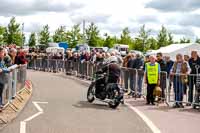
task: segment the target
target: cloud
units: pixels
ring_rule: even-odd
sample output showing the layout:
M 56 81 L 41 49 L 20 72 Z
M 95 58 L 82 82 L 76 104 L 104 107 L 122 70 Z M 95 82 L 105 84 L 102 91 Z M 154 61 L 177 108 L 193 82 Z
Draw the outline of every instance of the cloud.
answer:
M 147 3 L 145 7 L 147 8 L 151 8 L 155 9 L 159 11 L 166 12 L 181 12 L 194 11 L 198 9 L 200 9 L 199 6 L 200 8 L 200 0 L 183 0 L 185 1 L 177 0 L 153 0 L 148 3 Z
M 159 22 L 159 18 L 158 20 L 157 16 L 149 15 L 143 15 L 145 16 L 141 16 L 137 18 L 136 17 L 136 21 L 143 24 L 148 23 L 158 23 Z
M 194 29 L 189 28 L 181 27 L 177 28 L 169 28 L 169 30 L 172 34 L 179 35 L 183 35 L 189 37 L 194 37 L 195 35 L 195 34 L 193 30 Z
M 40 12 L 64 12 L 68 11 L 69 12 L 83 8 L 85 6 L 82 4 L 76 3 L 70 2 L 72 3 L 66 3 L 59 1 L 41 0 L 33 0 L 29 1 L 23 0 L 1 0 L 0 7 L 0 15 L 3 16 L 14 16 L 18 15 L 21 16 L 33 14 Z
M 28 33 L 32 32 L 36 32 L 36 33 L 40 31 L 43 26 L 42 24 L 38 23 L 34 23 L 36 22 L 32 23 L 27 24 L 29 25 L 26 24 L 24 28 L 24 32 L 28 32 Z
M 182 16 L 182 17 L 178 23 L 179 25 L 186 26 L 200 27 L 200 20 L 197 18 L 200 18 L 200 14 L 187 14 L 189 15 Z
M 98 14 L 86 15 L 78 14 L 80 15 L 71 16 L 71 18 L 72 22 L 77 23 L 79 23 L 83 21 L 84 20 L 87 22 L 102 23 L 103 23 L 107 22 L 110 17 L 110 15 L 104 14 Z

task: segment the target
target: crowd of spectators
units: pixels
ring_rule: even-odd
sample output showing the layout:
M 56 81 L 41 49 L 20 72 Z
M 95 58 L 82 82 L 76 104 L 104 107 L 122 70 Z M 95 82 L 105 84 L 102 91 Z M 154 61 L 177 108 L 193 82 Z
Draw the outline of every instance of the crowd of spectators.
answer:
M 187 104 L 185 105 L 189 106 L 194 102 L 193 99 L 197 99 L 194 96 L 194 87 L 196 84 L 196 79 L 198 75 L 200 72 L 200 59 L 198 55 L 197 51 L 191 51 L 191 56 L 179 54 L 176 55 L 176 59 L 171 61 L 170 56 L 165 56 L 164 57 L 162 53 L 157 53 L 156 57 L 152 56 L 159 65 L 159 71 L 160 75 L 159 79 L 158 84 L 162 91 L 161 98 L 160 100 L 164 101 L 165 97 L 166 98 L 165 94 L 168 81 L 169 81 L 169 84 L 170 90 L 173 86 L 173 90 L 175 97 L 174 101 L 176 101 L 174 105 L 175 108 L 180 107 L 184 107 L 182 103 L 183 101 L 184 95 L 187 95 Z M 136 92 L 136 88 L 137 90 L 138 95 L 140 98 L 142 91 L 141 91 L 143 80 L 143 73 L 139 73 L 144 69 L 146 73 L 145 67 L 145 63 L 146 65 L 149 61 L 150 63 L 149 56 L 146 56 L 144 59 L 138 55 L 134 54 L 128 54 L 124 59 L 124 61 L 123 66 L 129 68 L 137 69 L 138 71 L 137 80 L 135 80 L 135 76 L 131 75 L 131 73 L 127 73 L 125 74 L 129 74 L 130 85 L 130 89 L 134 92 Z M 124 81 L 126 82 L 125 88 L 128 89 L 128 85 L 127 76 L 123 76 L 125 77 Z M 147 95 L 148 93 L 148 88 L 147 90 Z M 196 87 L 196 89 L 200 89 L 198 88 Z M 146 77 L 145 80 L 147 80 Z M 148 100 L 147 103 L 149 103 Z
M 174 89 L 175 99 L 176 103 L 175 103 L 174 107 L 183 107 L 182 103 L 184 95 L 188 95 L 187 102 L 189 107 L 193 101 L 194 97 L 194 86 L 196 83 L 196 76 L 191 74 L 197 74 L 200 72 L 200 68 L 198 71 L 196 66 L 200 66 L 200 59 L 198 55 L 197 51 L 192 51 L 190 56 L 188 55 L 177 54 L 176 59 L 174 60 L 170 59 L 170 56 L 165 56 L 161 53 L 157 53 L 155 57 L 154 55 L 155 62 L 159 64 L 159 70 L 160 68 L 159 75 L 159 87 L 161 88 L 162 92 L 160 99 L 160 101 L 164 101 L 166 97 L 167 84 L 169 80 L 169 87 Z M 112 56 L 116 56 L 118 60 L 119 65 L 124 68 L 127 68 L 137 70 L 137 71 L 123 71 L 121 77 L 123 77 L 120 82 L 124 84 L 125 88 L 129 95 L 133 95 L 137 97 L 141 97 L 144 84 L 144 75 L 146 71 L 145 69 L 147 63 L 150 62 L 149 56 L 144 56 L 140 54 L 134 53 L 130 53 L 124 57 L 120 56 L 119 52 L 115 51 L 107 52 L 100 51 L 102 52 L 95 51 L 87 52 L 88 51 L 78 52 L 72 52 L 71 50 L 67 50 L 65 56 L 61 53 L 55 54 L 49 54 L 43 55 L 43 58 L 48 59 L 55 59 L 70 60 L 76 62 L 82 62 L 86 61 L 91 63 L 100 65 L 104 63 L 108 58 Z M 135 76 L 136 72 L 137 72 L 137 76 Z M 128 91 L 129 89 L 132 91 Z M 33 57 L 36 58 L 38 57 Z
M 2 96 L 5 85 L 5 79 L 6 79 L 4 75 L 4 74 L 8 73 L 12 71 L 13 70 L 8 68 L 14 65 L 17 67 L 21 65 L 29 63 L 28 62 L 28 60 L 26 58 L 27 51 L 21 48 L 14 48 L 4 47 L 0 47 L 0 111 L 1 111 L 4 105 L 3 104 L 3 96 Z

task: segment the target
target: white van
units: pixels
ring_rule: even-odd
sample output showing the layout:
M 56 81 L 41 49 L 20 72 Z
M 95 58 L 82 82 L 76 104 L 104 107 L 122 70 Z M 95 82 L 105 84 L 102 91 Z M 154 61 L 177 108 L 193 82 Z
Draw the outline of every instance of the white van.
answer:
M 129 46 L 124 44 L 115 44 L 114 46 L 114 50 L 115 49 L 119 52 L 121 52 L 119 53 L 123 56 L 126 56 L 128 52 Z
M 60 53 L 64 54 L 65 50 L 64 48 L 58 47 L 48 47 L 46 50 L 47 53 L 54 53 L 52 54 Z
M 90 51 L 90 47 L 86 44 L 80 44 L 76 45 L 76 50 L 81 52 L 86 51 L 90 52 L 88 51 Z

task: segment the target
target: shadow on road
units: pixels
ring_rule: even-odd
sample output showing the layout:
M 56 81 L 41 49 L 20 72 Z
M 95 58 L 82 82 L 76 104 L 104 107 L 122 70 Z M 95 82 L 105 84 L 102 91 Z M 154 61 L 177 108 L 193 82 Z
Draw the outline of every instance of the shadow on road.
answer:
M 147 110 L 154 110 L 159 111 L 168 112 L 172 110 L 177 110 L 175 108 L 164 105 L 159 106 L 161 105 L 157 106 L 153 106 L 148 108 Z
M 109 110 L 113 110 L 114 111 L 119 109 L 117 108 L 118 109 L 113 109 L 109 108 L 109 106 L 105 104 L 91 103 L 90 103 L 86 101 L 79 101 L 77 104 L 73 105 L 74 107 L 79 108 L 83 108 L 81 109 L 86 108 L 94 109 Z
M 183 112 L 187 112 L 193 114 L 200 114 L 200 110 L 191 108 L 192 107 L 178 108 L 174 108 L 169 106 L 163 105 L 159 106 L 155 106 L 147 108 L 147 110 L 153 110 L 167 112 L 172 111 Z
M 200 114 L 200 109 L 186 108 L 182 109 L 180 109 L 179 112 L 187 112 L 196 114 Z
M 147 106 L 146 103 L 146 101 L 142 100 L 137 100 L 139 101 L 135 100 L 134 100 L 132 101 L 128 101 L 128 104 L 129 102 L 132 106 L 137 107 Z

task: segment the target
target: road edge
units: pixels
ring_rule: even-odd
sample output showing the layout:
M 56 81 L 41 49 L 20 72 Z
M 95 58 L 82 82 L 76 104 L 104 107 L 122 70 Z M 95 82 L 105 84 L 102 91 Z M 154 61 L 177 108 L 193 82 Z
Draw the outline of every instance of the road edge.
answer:
M 6 122 L 8 123 L 4 124 L 0 127 L 0 131 L 1 131 L 8 126 L 15 120 L 17 119 L 15 118 L 19 118 L 18 117 L 24 110 L 26 106 L 30 103 L 33 93 L 34 83 L 33 85 L 32 81 L 30 81 L 31 85 L 32 86 L 29 86 L 25 85 L 24 88 L 26 88 L 30 90 L 30 93 L 28 99 L 23 103 L 21 107 L 15 114 L 15 116 L 8 121 Z

